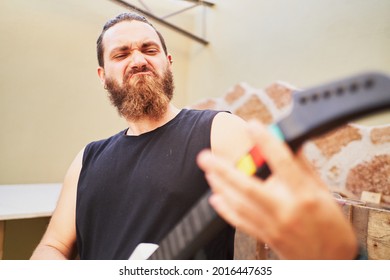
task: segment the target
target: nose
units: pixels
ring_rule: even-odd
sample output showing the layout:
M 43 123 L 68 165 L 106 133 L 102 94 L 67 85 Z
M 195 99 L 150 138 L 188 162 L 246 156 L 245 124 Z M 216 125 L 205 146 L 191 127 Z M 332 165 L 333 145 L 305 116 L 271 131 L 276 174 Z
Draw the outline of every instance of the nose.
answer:
M 130 67 L 133 69 L 140 69 L 144 68 L 147 64 L 147 62 L 144 56 L 141 52 L 135 50 L 131 56 Z

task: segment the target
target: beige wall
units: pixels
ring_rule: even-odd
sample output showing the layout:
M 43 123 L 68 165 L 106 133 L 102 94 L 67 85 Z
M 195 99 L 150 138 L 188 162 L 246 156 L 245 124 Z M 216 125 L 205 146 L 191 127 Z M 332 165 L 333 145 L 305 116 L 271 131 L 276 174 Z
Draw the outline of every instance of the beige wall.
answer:
M 79 150 L 90 141 L 107 137 L 125 127 L 125 123 L 119 118 L 115 109 L 110 105 L 96 73 L 97 62 L 96 58 L 95 43 L 103 25 L 107 19 L 126 10 L 108 0 L 28 0 L 1 0 L 0 5 L 0 123 L 1 130 L 0 145 L 0 184 L 61 182 L 70 163 Z M 162 27 L 162 32 L 170 44 L 169 49 L 174 55 L 176 88 L 179 93 L 174 99 L 178 103 L 184 105 L 188 48 L 189 40 Z
M 107 0 L 29 0 L 1 0 L 0 5 L 0 125 L 1 129 L 0 148 L 0 184 L 52 182 L 61 182 L 66 169 L 76 153 L 88 142 L 108 136 L 126 126 L 109 103 L 96 75 L 95 41 L 105 20 L 125 9 Z M 206 97 L 221 95 L 234 84 L 244 81 L 255 87 L 263 87 L 276 80 L 284 80 L 298 86 L 303 87 L 352 73 L 373 69 L 390 72 L 390 2 L 386 0 L 352 0 L 299 1 L 232 0 L 228 1 L 215 1 L 216 6 L 206 11 L 206 35 L 211 44 L 206 47 L 155 23 L 165 35 L 169 50 L 173 54 L 176 91 L 175 103 L 180 107 Z M 169 19 L 198 35 L 202 33 L 202 8 L 197 8 Z M 189 3 L 170 0 L 143 1 L 151 6 L 157 14 L 163 15 L 182 8 Z
M 309 86 L 345 75 L 367 70 L 381 70 L 390 74 L 390 1 L 384 0 L 324 0 L 320 1 L 304 0 L 289 1 L 285 0 L 231 0 L 229 1 L 214 1 L 218 3 L 208 14 L 208 36 L 211 42 L 210 46 L 206 48 L 197 45 L 193 46 L 189 63 L 189 77 L 187 88 L 191 101 L 201 96 L 217 95 L 238 82 L 245 81 L 255 87 L 264 87 L 276 80 L 284 80 L 300 87 Z

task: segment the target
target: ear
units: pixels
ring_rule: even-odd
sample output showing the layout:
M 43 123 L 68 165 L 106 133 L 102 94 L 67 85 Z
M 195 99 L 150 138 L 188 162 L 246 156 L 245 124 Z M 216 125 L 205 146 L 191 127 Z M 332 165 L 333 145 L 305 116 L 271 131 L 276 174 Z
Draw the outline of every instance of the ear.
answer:
M 101 82 L 104 87 L 105 87 L 105 73 L 104 68 L 99 66 L 97 69 L 98 75 Z
M 171 66 L 173 62 L 172 58 L 172 55 L 170 54 L 168 54 L 167 57 L 170 64 Z

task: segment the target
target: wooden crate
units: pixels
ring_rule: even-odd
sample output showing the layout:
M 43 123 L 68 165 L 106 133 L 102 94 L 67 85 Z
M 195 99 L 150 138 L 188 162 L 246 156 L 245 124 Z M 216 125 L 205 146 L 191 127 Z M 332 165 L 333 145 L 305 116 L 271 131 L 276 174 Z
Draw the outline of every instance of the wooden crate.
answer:
M 347 202 L 341 206 L 344 214 L 348 220 L 352 223 L 358 238 L 359 242 L 366 253 L 369 260 L 390 260 L 390 210 L 388 209 Z M 240 260 L 250 260 L 257 259 L 274 260 L 278 259 L 277 255 L 263 243 L 255 240 L 251 237 L 239 231 L 236 232 L 235 254 L 234 258 Z

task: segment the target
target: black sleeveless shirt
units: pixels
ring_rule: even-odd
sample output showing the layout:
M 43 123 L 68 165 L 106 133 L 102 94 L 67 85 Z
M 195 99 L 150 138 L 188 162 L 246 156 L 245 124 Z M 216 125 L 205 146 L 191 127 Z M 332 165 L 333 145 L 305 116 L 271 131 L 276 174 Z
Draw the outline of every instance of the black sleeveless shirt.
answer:
M 203 111 L 183 109 L 176 117 L 166 124 L 150 132 L 136 136 L 127 136 L 125 130 L 105 140 L 90 143 L 85 150 L 83 158 L 83 165 L 78 182 L 76 212 L 77 245 L 81 259 L 128 259 L 138 243 L 159 243 L 163 238 L 208 189 L 203 173 L 196 164 L 196 156 L 203 148 L 210 148 L 210 132 L 213 119 L 218 112 L 209 110 Z M 208 245 L 207 259 L 233 259 L 234 230 L 229 228 Z

